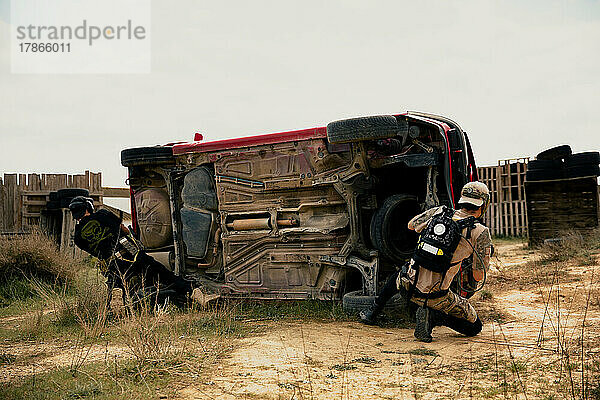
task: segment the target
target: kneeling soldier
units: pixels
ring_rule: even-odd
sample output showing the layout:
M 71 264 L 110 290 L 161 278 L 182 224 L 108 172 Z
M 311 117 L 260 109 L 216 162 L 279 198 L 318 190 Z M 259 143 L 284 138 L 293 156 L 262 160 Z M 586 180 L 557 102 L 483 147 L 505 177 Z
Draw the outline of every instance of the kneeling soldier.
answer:
M 417 246 L 411 260 L 404 268 L 389 279 L 380 295 L 376 298 L 373 307 L 360 313 L 361 320 L 365 323 L 372 323 L 387 301 L 398 291 L 405 297 L 420 306 L 416 313 L 415 337 L 421 341 L 428 342 L 432 340 L 431 334 L 434 326 L 446 326 L 468 336 L 478 335 L 482 328 L 482 323 L 468 300 L 451 291 L 450 287 L 455 277 L 460 270 L 462 262 L 473 255 L 473 262 L 471 270 L 473 280 L 478 282 L 482 281 L 488 268 L 492 250 L 491 236 L 488 228 L 477 221 L 485 212 L 489 204 L 489 191 L 486 185 L 480 182 L 470 182 L 463 187 L 456 211 L 443 206 L 430 209 L 414 217 L 408 224 L 409 229 L 414 230 L 420 234 Z

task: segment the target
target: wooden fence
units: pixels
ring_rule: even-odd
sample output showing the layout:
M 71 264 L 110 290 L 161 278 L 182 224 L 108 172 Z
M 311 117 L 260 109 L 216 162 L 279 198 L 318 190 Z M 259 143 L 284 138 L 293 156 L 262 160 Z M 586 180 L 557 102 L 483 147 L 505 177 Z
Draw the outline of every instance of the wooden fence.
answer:
M 97 207 L 106 208 L 126 220 L 131 218 L 128 213 L 103 204 L 104 198 L 111 197 L 129 198 L 129 188 L 115 188 L 103 187 L 101 173 L 92 173 L 87 170 L 84 174 L 78 175 L 56 174 L 4 174 L 4 178 L 0 177 L 0 234 L 19 234 L 39 228 L 55 240 L 61 251 L 78 252 L 73 243 L 73 233 L 75 224 L 68 209 L 64 207 L 49 207 L 51 193 L 63 189 L 87 189 Z
M 526 199 L 524 182 L 529 158 L 516 158 L 497 161 L 498 165 L 478 168 L 479 180 L 486 184 L 490 190 L 490 206 L 484 218 L 493 235 L 518 236 L 527 236 L 528 225 Z
M 41 212 L 46 206 L 51 192 L 67 188 L 80 188 L 87 189 L 94 200 L 99 204 L 103 204 L 103 193 L 101 173 L 92 173 L 88 171 L 81 175 L 53 174 L 4 174 L 4 178 L 0 178 L 0 232 L 20 232 L 28 230 L 32 227 L 40 225 Z

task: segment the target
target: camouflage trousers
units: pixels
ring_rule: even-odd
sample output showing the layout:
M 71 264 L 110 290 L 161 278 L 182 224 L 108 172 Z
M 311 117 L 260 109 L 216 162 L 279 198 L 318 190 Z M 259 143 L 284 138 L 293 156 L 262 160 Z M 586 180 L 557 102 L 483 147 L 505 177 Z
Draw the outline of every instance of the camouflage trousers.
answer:
M 466 298 L 460 296 L 449 290 L 446 294 L 440 297 L 427 299 L 427 307 L 437 310 L 451 316 L 473 323 L 477 320 L 477 313 L 473 307 Z M 424 305 L 425 301 L 425 297 L 421 297 L 414 294 L 410 300 L 420 306 Z M 410 285 L 408 278 L 402 277 L 402 285 L 408 292 Z

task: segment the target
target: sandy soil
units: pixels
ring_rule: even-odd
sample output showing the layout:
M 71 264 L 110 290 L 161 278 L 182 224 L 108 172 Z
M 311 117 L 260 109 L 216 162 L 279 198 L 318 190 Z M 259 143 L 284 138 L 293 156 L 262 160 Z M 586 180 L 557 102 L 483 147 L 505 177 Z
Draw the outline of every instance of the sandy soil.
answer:
M 10 355 L 15 361 L 2 366 L 0 370 L 0 383 L 37 374 L 61 367 L 75 368 L 87 363 L 106 360 L 108 364 L 116 358 L 120 360 L 131 357 L 127 348 L 110 345 L 86 344 L 70 341 L 68 342 L 27 342 L 15 344 L 7 342 L 0 344 L 0 354 Z
M 435 328 L 433 344 L 416 343 L 411 329 L 368 327 L 355 322 L 333 323 L 293 323 L 274 325 L 263 334 L 242 340 L 230 357 L 214 369 L 210 377 L 180 390 L 178 399 L 414 399 L 479 398 L 483 397 L 542 398 L 548 393 L 564 390 L 564 385 L 576 385 L 581 375 L 580 351 L 581 322 L 589 289 L 590 276 L 598 267 L 568 266 L 568 272 L 558 283 L 537 285 L 525 276 L 524 264 L 538 256 L 520 244 L 508 244 L 499 248 L 486 289 L 490 294 L 474 296 L 474 303 L 485 323 L 484 331 L 475 338 L 465 338 L 446 328 Z M 591 296 L 597 303 L 587 309 L 585 333 L 585 361 L 595 356 L 600 349 L 600 332 L 597 285 L 593 285 Z M 565 367 L 571 362 L 571 371 Z
M 600 325 L 599 288 L 600 267 L 594 266 L 565 265 L 561 274 L 543 270 L 535 271 L 536 279 L 526 263 L 540 256 L 518 243 L 506 243 L 498 248 L 485 290 L 473 296 L 473 302 L 485 324 L 482 333 L 474 338 L 465 338 L 446 328 L 435 328 L 433 343 L 426 344 L 414 341 L 412 329 L 393 327 L 368 327 L 355 322 L 278 322 L 260 321 L 262 333 L 237 341 L 229 356 L 210 368 L 193 384 L 178 382 L 177 399 L 407 399 L 488 398 L 543 398 L 548 393 L 574 393 L 582 379 L 589 379 L 590 372 L 580 365 L 600 361 Z M 0 353 L 14 355 L 17 361 L 1 367 L 0 382 L 62 366 L 128 356 L 126 349 L 104 345 L 82 346 L 75 343 L 1 343 Z M 14 319 L 0 322 L 15 323 Z M 585 313 L 585 327 L 581 323 Z

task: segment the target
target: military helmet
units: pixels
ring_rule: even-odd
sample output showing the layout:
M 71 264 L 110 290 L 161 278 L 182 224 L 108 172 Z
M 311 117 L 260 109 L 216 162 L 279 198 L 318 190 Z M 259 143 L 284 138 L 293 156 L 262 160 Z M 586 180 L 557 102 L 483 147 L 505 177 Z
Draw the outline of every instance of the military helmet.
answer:
M 466 183 L 461 191 L 461 195 L 459 203 L 468 203 L 473 205 L 479 207 L 483 206 L 483 211 L 487 210 L 490 200 L 490 193 L 488 187 L 483 183 L 478 181 Z
M 93 199 L 88 197 L 82 196 L 76 196 L 70 201 L 69 208 L 72 214 L 73 218 L 78 220 L 84 217 L 86 211 L 92 213 L 94 210 Z

